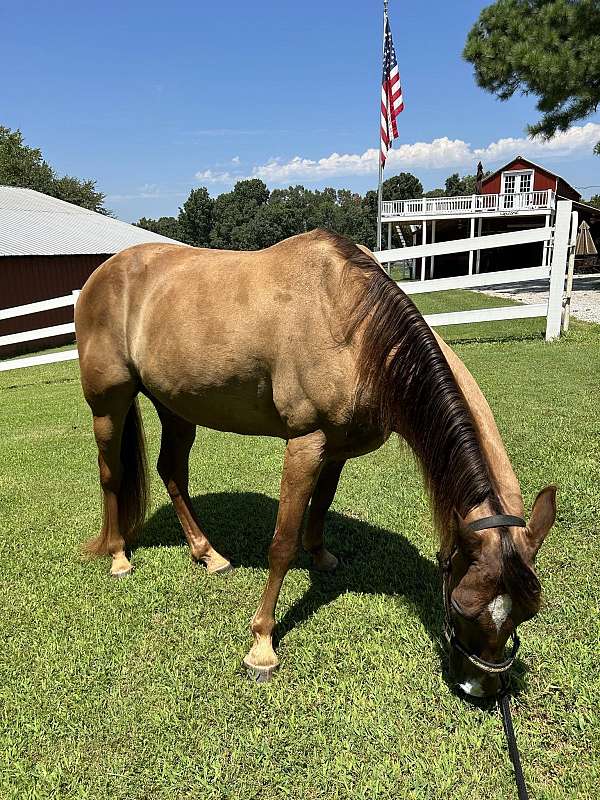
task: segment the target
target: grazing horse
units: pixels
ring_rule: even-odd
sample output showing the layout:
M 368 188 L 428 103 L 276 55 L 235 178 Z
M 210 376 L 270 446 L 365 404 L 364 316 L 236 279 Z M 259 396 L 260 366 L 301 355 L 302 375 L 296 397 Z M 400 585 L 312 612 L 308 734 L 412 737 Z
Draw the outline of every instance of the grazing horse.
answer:
M 198 425 L 243 434 L 275 436 L 286 441 L 278 516 L 269 554 L 269 576 L 251 626 L 254 642 L 243 663 L 258 680 L 268 678 L 278 662 L 272 643 L 275 608 L 284 577 L 298 552 L 300 537 L 317 570 L 334 570 L 338 560 L 326 549 L 323 538 L 324 522 L 346 460 L 379 448 L 393 432 L 407 441 L 421 464 L 440 535 L 442 557 L 451 568 L 446 585 L 452 626 L 463 646 L 453 654 L 455 679 L 467 692 L 479 696 L 496 691 L 497 676 L 478 669 L 476 658 L 497 663 L 515 626 L 538 611 L 541 589 L 533 568 L 534 558 L 555 517 L 555 487 L 548 487 L 538 494 L 529 520 L 479 530 L 476 524 L 501 513 L 500 523 L 518 522 L 524 512 L 520 489 L 488 405 L 472 376 L 453 352 L 429 327 L 414 305 L 367 250 L 331 233 L 319 230 L 292 237 L 259 252 L 232 252 L 159 244 L 137 245 L 109 259 L 93 273 L 83 288 L 76 307 L 76 326 L 83 391 L 93 415 L 103 501 L 103 522 L 100 534 L 87 545 L 91 554 L 111 554 L 113 577 L 130 573 L 129 549 L 146 513 L 146 475 L 143 436 L 136 396 L 140 391 L 153 402 L 163 426 L 158 468 L 196 561 L 203 562 L 209 573 L 226 572 L 231 564 L 211 546 L 192 505 L 188 491 L 188 458 Z

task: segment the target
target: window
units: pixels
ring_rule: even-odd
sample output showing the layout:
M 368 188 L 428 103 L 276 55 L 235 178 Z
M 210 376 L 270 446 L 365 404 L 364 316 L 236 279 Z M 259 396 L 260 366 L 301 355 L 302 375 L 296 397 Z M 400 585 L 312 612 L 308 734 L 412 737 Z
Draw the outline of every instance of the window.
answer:
M 530 205 L 531 197 L 522 195 L 527 195 L 532 191 L 533 177 L 533 169 L 526 171 L 508 171 L 502 173 L 502 177 L 501 192 L 504 196 L 503 201 L 505 208 L 525 207 Z

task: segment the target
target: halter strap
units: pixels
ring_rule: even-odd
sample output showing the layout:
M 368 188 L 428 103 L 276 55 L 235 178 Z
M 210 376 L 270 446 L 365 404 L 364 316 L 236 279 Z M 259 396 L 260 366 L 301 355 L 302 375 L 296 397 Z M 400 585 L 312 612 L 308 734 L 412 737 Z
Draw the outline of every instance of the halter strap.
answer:
M 498 515 L 490 516 L 480 519 L 468 524 L 466 527 L 470 530 L 475 532 L 488 529 L 506 526 L 517 527 L 526 527 L 526 523 L 523 518 L 511 515 L 499 514 Z

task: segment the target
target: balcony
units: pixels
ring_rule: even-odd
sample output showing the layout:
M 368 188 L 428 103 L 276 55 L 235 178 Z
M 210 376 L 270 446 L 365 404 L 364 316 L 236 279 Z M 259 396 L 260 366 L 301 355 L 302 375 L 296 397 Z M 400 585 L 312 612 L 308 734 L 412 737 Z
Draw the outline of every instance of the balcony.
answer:
M 548 190 L 517 193 L 491 194 L 445 197 L 426 198 L 386 201 L 382 201 L 382 222 L 432 219 L 497 216 L 515 216 L 541 214 L 550 214 L 555 208 L 555 196 L 552 190 Z

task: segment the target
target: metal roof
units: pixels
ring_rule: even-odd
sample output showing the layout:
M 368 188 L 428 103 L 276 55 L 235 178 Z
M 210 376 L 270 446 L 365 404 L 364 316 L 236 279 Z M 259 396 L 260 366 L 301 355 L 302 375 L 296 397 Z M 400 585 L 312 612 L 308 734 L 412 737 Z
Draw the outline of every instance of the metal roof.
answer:
M 113 254 L 133 245 L 144 243 L 159 243 L 182 244 L 174 240 L 30 189 L 5 186 L 0 186 L 0 256 L 106 254 Z

